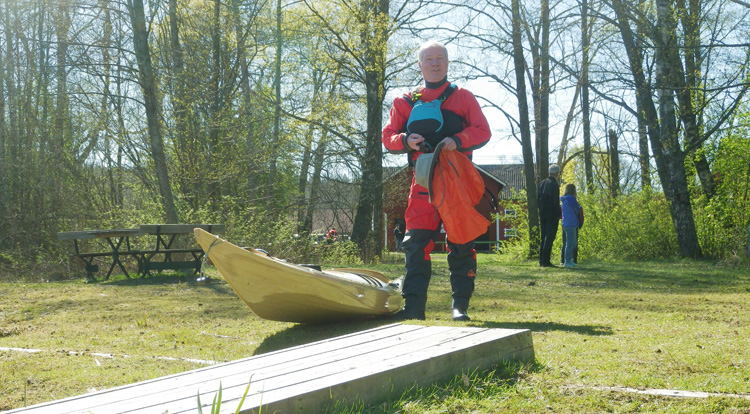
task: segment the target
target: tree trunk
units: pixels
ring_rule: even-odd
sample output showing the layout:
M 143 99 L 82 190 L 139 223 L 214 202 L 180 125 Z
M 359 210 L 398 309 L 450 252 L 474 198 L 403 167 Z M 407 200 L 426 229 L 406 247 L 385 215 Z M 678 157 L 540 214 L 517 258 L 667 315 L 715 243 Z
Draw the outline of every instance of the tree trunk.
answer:
M 297 195 L 298 200 L 297 207 L 297 233 L 302 234 L 306 233 L 304 226 L 305 218 L 307 214 L 306 209 L 307 203 L 306 203 L 309 178 L 309 172 L 312 155 L 312 146 L 315 127 L 311 123 L 307 129 L 303 146 L 303 151 L 298 182 Z
M 361 22 L 364 28 L 360 34 L 365 63 L 364 67 L 367 104 L 367 128 L 365 140 L 365 152 L 362 162 L 362 179 L 352 232 L 352 240 L 359 246 L 367 262 L 380 252 L 383 246 L 383 232 L 384 226 L 382 212 L 382 131 L 383 101 L 385 94 L 386 49 L 389 34 L 388 27 L 389 0 L 362 0 L 361 5 L 365 20 Z
M 276 179 L 277 161 L 277 148 L 280 141 L 281 103 L 282 99 L 281 94 L 281 65 L 283 41 L 282 34 L 282 7 L 281 0 L 277 0 L 276 13 L 276 48 L 274 78 L 275 98 L 276 103 L 274 115 L 274 120 L 272 141 L 269 144 L 270 157 L 269 172 L 269 180 L 267 184 L 267 188 L 270 192 Z
M 177 160 L 177 178 L 181 192 L 186 199 L 187 204 L 195 209 L 203 199 L 201 186 L 192 179 L 195 175 L 194 169 L 197 164 L 195 149 L 189 143 L 188 108 L 184 76 L 184 59 L 182 47 L 180 40 L 180 27 L 177 0 L 168 0 L 169 44 L 171 59 L 171 93 L 170 97 L 173 109 L 174 124 L 173 139 L 175 143 L 175 149 L 174 154 Z
M 715 194 L 715 184 L 709 163 L 702 148 L 691 153 L 694 157 L 694 165 L 701 184 L 704 194 L 708 200 L 712 199 Z
M 548 0 L 541 0 L 541 11 L 540 15 L 541 33 L 541 39 L 538 47 L 540 52 L 534 54 L 535 81 L 536 87 L 534 92 L 536 152 L 537 160 L 537 179 L 539 182 L 545 178 L 548 172 L 549 164 L 549 106 L 550 88 L 549 49 L 550 13 Z
M 211 89 L 210 93 L 211 99 L 210 109 L 211 111 L 211 123 L 209 127 L 209 148 L 208 153 L 209 157 L 207 165 L 210 171 L 215 171 L 218 163 L 217 157 L 219 148 L 219 139 L 221 127 L 222 98 L 221 83 L 222 77 L 221 44 L 221 0 L 214 0 L 214 9 L 211 32 L 212 46 L 212 68 Z M 216 199 L 220 198 L 222 191 L 222 183 L 220 179 L 212 177 L 211 180 L 215 183 L 209 191 L 209 195 Z
M 124 183 L 123 176 L 124 172 L 122 164 L 122 160 L 124 152 L 124 138 L 127 134 L 125 124 L 125 118 L 123 104 L 124 99 L 123 84 L 124 75 L 123 70 L 124 66 L 122 60 L 123 58 L 121 54 L 117 54 L 117 59 L 115 63 L 116 71 L 115 82 L 116 82 L 114 102 L 115 112 L 117 119 L 117 130 L 116 135 L 123 138 L 117 140 L 117 156 L 116 163 L 117 167 L 115 177 L 115 186 L 114 190 L 116 198 L 120 204 L 124 198 Z M 122 47 L 122 35 L 116 37 L 115 45 L 118 50 Z
M 309 231 L 305 226 L 305 220 L 307 216 L 307 208 L 309 204 L 307 200 L 312 197 L 312 193 L 308 198 L 307 193 L 309 186 L 310 174 L 309 172 L 312 161 L 313 153 L 312 149 L 315 126 L 309 123 L 305 138 L 297 189 L 298 194 L 297 215 L 297 233 L 302 234 L 309 233 Z
M 59 160 L 61 154 L 66 159 L 67 148 L 72 147 L 73 136 L 70 108 L 70 101 L 68 91 L 68 35 L 71 25 L 70 13 L 67 2 L 60 2 L 54 16 L 57 41 L 56 57 L 57 61 L 56 71 L 56 107 L 54 113 L 53 129 L 52 134 L 53 138 L 50 158 Z M 57 168 L 62 164 L 56 163 L 50 172 L 49 183 L 49 193 L 42 197 L 49 198 L 50 205 L 57 206 L 62 204 L 62 193 L 63 183 L 62 170 Z M 93 145 L 87 148 L 82 157 L 86 157 Z M 91 136 L 92 144 L 98 138 Z
M 654 60 L 656 69 L 656 87 L 661 117 L 661 142 L 668 167 L 672 194 L 671 201 L 671 212 L 682 256 L 688 257 L 701 257 L 702 254 L 697 235 L 687 182 L 685 166 L 685 152 L 681 150 L 676 122 L 675 93 L 673 87 L 680 85 L 680 64 L 676 39 L 676 22 L 670 17 L 672 10 L 669 0 L 656 0 L 658 35 Z M 684 123 L 689 114 L 682 114 Z M 685 109 L 686 103 L 682 101 L 681 110 Z M 681 93 L 679 88 L 677 95 Z
M 581 4 L 582 30 L 582 51 L 581 74 L 581 87 L 582 127 L 584 147 L 584 164 L 586 188 L 586 192 L 591 194 L 594 190 L 593 165 L 593 159 L 591 141 L 589 83 L 588 76 L 590 35 L 588 25 L 588 0 L 582 0 Z
M 644 73 L 643 57 L 640 49 L 636 43 L 637 38 L 631 30 L 624 4 L 621 0 L 612 0 L 611 5 L 617 16 L 617 24 L 627 53 L 631 73 L 633 76 L 636 89 L 636 97 L 640 116 L 646 125 L 651 146 L 657 166 L 657 171 L 666 197 L 671 198 L 670 180 L 667 163 L 662 150 L 659 118 L 652 97 L 652 91 Z
M 639 159 L 641 183 L 642 190 L 644 190 L 651 187 L 649 146 L 648 143 L 647 126 L 646 122 L 641 114 L 643 113 L 640 102 L 637 100 L 637 112 L 639 115 L 637 118 L 639 143 Z
M 614 200 L 619 196 L 620 190 L 620 164 L 619 159 L 618 136 L 614 130 L 610 129 L 608 134 L 609 136 L 609 183 L 610 197 Z
M 178 223 L 178 219 L 168 173 L 168 167 L 164 150 L 161 126 L 161 113 L 158 87 L 152 64 L 144 11 L 142 0 L 128 0 L 128 7 L 133 33 L 134 50 L 138 64 L 140 79 L 140 83 L 144 97 L 144 103 L 147 119 L 147 127 L 151 152 L 155 165 L 159 189 L 166 216 L 167 223 L 173 224 Z
M 111 91 L 112 73 L 112 65 L 111 56 L 109 52 L 109 47 L 104 47 L 102 51 L 103 78 L 102 95 L 100 109 L 100 127 L 104 132 L 104 150 L 106 158 L 107 172 L 107 176 L 109 183 L 109 193 L 107 200 L 109 205 L 117 208 L 121 207 L 122 199 L 118 190 L 121 185 L 118 174 L 120 167 L 118 160 L 119 154 L 113 157 L 112 150 L 113 142 L 117 143 L 118 140 L 112 140 L 112 131 L 110 126 L 111 120 L 110 110 L 112 103 Z M 101 5 L 104 15 L 104 30 L 102 38 L 102 44 L 108 46 L 112 45 L 112 28 L 111 11 L 109 7 L 109 0 L 101 0 L 100 7 Z
M 4 80 L 7 90 L 7 131 L 4 148 L 8 150 L 4 152 L 5 166 L 2 172 L 5 176 L 3 193 L 7 195 L 4 199 L 6 211 L 6 217 L 18 211 L 17 204 L 13 202 L 13 198 L 17 191 L 17 183 L 20 179 L 18 163 L 16 159 L 18 143 L 18 98 L 15 75 L 16 71 L 14 48 L 15 43 L 12 35 L 11 4 L 12 0 L 5 0 L 4 26 L 6 53 L 4 76 Z
M 245 141 L 247 154 L 246 179 L 246 186 L 248 198 L 251 200 L 258 198 L 257 190 L 258 182 L 256 171 L 260 170 L 259 155 L 256 140 L 258 128 L 254 124 L 253 118 L 254 108 L 252 93 L 250 83 L 249 67 L 247 59 L 247 37 L 243 27 L 242 18 L 240 11 L 240 0 L 231 0 L 235 34 L 237 41 L 237 61 L 239 62 L 240 78 L 239 83 L 242 106 L 241 114 L 244 122 L 248 123 L 245 132 Z M 247 24 L 249 27 L 254 20 L 255 14 Z
M 5 89 L 6 77 L 4 51 L 0 50 L 0 225 L 4 228 L 8 228 L 4 221 L 7 215 L 8 203 L 10 194 L 8 184 L 6 154 L 5 150 L 6 146 L 6 119 L 5 115 L 6 107 L 6 98 Z M 8 15 L 7 7 L 3 4 L 4 11 L 1 14 L 7 17 L 2 23 L 5 28 L 6 34 L 10 32 L 7 25 Z
M 306 214 L 303 226 L 304 231 L 309 234 L 313 231 L 313 222 L 314 214 L 316 210 L 321 186 L 321 174 L 325 160 L 325 156 L 328 138 L 328 131 L 323 129 L 321 138 L 316 149 L 315 148 L 313 163 L 313 171 L 310 184 L 310 197 L 308 198 L 305 210 Z
M 533 157 L 528 105 L 526 94 L 525 75 L 526 64 L 521 43 L 521 21 L 519 0 L 512 0 L 512 35 L 514 66 L 516 77 L 516 90 L 518 100 L 522 149 L 524 164 L 524 172 L 526 183 L 527 203 L 529 219 L 529 257 L 537 257 L 540 237 L 539 232 L 539 222 L 536 184 Z
M 679 15 L 683 27 L 685 43 L 684 53 L 685 67 L 685 87 L 680 95 L 680 100 L 686 100 L 685 104 L 681 104 L 681 110 L 690 110 L 689 114 L 682 115 L 686 136 L 686 142 L 690 145 L 697 146 L 702 139 L 703 129 L 703 113 L 702 109 L 696 112 L 695 108 L 705 108 L 705 97 L 701 90 L 701 78 L 702 62 L 700 33 L 701 7 L 701 0 L 688 0 L 687 6 L 684 0 L 678 0 L 677 4 L 681 11 Z M 694 164 L 705 196 L 709 200 L 715 195 L 715 185 L 709 163 L 702 148 L 698 148 L 690 154 L 694 157 Z
M 659 117 L 657 113 L 652 98 L 652 90 L 645 78 L 641 56 L 636 47 L 633 34 L 630 27 L 622 0 L 613 0 L 611 4 L 617 16 L 618 24 L 627 52 L 631 70 L 636 86 L 636 95 L 648 125 L 649 134 L 661 181 L 667 197 L 671 202 L 671 214 L 681 253 L 684 257 L 700 257 L 702 253 L 698 241 L 688 189 L 684 162 L 685 155 L 680 146 L 676 122 L 675 93 L 673 87 L 678 80 L 673 76 L 676 72 L 674 56 L 670 62 L 670 54 L 677 54 L 677 48 L 674 33 L 676 26 L 673 20 L 669 19 L 671 10 L 667 0 L 656 0 L 658 32 L 654 39 L 655 43 L 656 92 L 659 103 Z
M 567 149 L 570 138 L 570 129 L 573 123 L 575 116 L 581 89 L 581 84 L 580 81 L 576 86 L 573 98 L 571 101 L 571 105 L 567 114 L 562 137 L 558 154 L 557 164 L 563 169 L 567 158 Z

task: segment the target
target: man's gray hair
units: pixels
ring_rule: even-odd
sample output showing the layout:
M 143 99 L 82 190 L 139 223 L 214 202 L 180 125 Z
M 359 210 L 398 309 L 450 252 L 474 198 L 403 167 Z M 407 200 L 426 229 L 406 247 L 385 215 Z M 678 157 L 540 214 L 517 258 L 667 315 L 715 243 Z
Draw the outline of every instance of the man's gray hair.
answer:
M 444 44 L 441 43 L 435 40 L 431 40 L 422 44 L 418 52 L 418 61 L 421 62 L 423 53 L 426 49 L 433 47 L 440 47 L 444 50 L 445 58 L 448 59 L 448 53 L 447 49 Z
M 551 166 L 550 164 L 548 171 L 550 175 L 556 175 L 560 173 L 560 167 L 556 164 L 552 164 Z

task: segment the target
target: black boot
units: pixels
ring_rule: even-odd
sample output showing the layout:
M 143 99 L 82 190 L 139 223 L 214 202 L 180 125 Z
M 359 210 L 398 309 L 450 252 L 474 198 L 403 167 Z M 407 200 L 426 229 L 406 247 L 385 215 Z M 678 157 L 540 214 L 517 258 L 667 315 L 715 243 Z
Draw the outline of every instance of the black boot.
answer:
M 458 308 L 453 308 L 452 311 L 452 319 L 455 321 L 469 321 L 471 320 L 469 316 L 467 315 L 466 310 Z
M 408 295 L 404 297 L 404 308 L 392 315 L 392 319 L 397 321 L 408 320 L 425 320 L 426 298 L 421 298 L 414 295 Z
M 391 319 L 395 321 L 414 320 L 425 320 L 425 314 L 424 310 L 419 311 L 414 309 L 404 308 L 391 316 Z

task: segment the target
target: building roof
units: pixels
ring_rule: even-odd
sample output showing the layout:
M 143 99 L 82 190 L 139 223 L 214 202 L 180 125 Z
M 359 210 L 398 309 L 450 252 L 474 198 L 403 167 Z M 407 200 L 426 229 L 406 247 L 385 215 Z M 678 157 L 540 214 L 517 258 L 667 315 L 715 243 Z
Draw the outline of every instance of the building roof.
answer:
M 483 165 L 477 166 L 493 177 L 505 184 L 498 196 L 501 199 L 509 199 L 513 198 L 525 188 L 524 164 L 494 164 L 492 165 Z

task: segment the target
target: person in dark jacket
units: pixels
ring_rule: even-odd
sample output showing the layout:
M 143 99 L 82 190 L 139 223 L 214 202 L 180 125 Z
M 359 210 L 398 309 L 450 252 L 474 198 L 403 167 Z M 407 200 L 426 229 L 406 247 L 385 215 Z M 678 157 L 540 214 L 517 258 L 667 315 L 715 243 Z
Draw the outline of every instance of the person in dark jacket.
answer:
M 401 252 L 403 249 L 402 243 L 403 244 L 404 233 L 401 227 L 402 227 L 400 223 L 397 222 L 396 225 L 393 230 L 395 242 L 395 247 L 397 252 Z
M 556 237 L 560 219 L 562 215 L 561 210 L 558 179 L 560 171 L 560 167 L 554 164 L 548 168 L 549 176 L 539 184 L 537 196 L 540 225 L 539 265 L 543 267 L 555 267 L 551 262 L 551 254 L 554 241 Z

